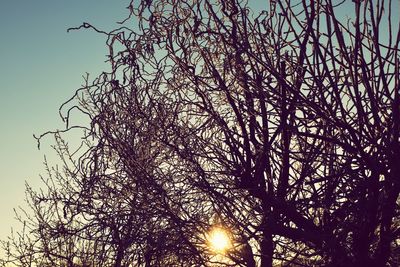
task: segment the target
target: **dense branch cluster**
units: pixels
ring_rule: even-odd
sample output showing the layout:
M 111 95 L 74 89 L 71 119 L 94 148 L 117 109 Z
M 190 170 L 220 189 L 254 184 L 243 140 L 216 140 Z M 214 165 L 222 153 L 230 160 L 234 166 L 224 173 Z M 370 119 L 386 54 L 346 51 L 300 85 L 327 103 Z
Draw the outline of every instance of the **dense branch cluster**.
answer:
M 399 247 L 400 137 L 399 17 L 394 15 L 399 6 L 399 2 L 379 0 L 344 1 L 334 4 L 331 0 L 248 2 L 241 0 L 148 0 L 129 4 L 129 16 L 117 30 L 106 33 L 85 22 L 80 28 L 91 28 L 107 36 L 111 70 L 86 83 L 62 108 L 68 130 L 83 128 L 82 145 L 77 152 L 72 152 L 60 131 L 55 133 L 56 147 L 64 164 L 63 169 L 48 168 L 45 190 L 38 192 L 27 188 L 32 210 L 23 218 L 25 230 L 5 244 L 9 261 L 21 266 L 364 266 L 396 266 L 400 264 Z M 206 245 L 205 234 L 215 224 L 225 226 L 232 233 L 233 247 L 223 257 L 214 255 Z M 90 125 L 68 125 L 72 109 L 78 109 L 90 119 Z

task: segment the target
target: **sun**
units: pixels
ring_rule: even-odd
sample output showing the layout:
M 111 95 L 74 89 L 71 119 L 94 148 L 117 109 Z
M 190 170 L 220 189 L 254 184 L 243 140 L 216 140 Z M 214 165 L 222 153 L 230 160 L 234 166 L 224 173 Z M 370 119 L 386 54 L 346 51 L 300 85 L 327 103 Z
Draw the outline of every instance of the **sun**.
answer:
M 231 247 L 231 243 L 228 232 L 224 229 L 220 227 L 215 227 L 209 232 L 208 237 L 208 242 L 210 249 L 214 252 L 218 254 L 222 254 Z

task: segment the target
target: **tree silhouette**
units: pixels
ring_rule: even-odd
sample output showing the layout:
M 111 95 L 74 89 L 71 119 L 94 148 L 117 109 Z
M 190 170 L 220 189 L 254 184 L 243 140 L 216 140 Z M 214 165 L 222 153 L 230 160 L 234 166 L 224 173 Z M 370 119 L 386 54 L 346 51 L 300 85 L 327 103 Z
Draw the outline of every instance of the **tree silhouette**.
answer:
M 46 189 L 39 192 L 27 189 L 31 211 L 20 218 L 27 229 L 5 243 L 9 261 L 24 266 L 357 266 L 398 266 L 400 169 L 399 32 L 398 2 L 373 0 L 333 2 L 329 0 L 291 1 L 271 1 L 260 6 L 237 0 L 198 0 L 182 1 L 148 0 L 129 4 L 129 17 L 121 23 L 121 28 L 106 33 L 87 23 L 75 29 L 89 28 L 106 35 L 111 70 L 86 83 L 61 108 L 67 130 L 45 133 L 55 135 L 57 150 L 64 164 L 62 170 L 47 167 Z M 220 225 L 231 232 L 232 246 L 224 255 L 215 255 L 207 246 L 207 233 L 214 225 Z M 82 129 L 82 146 L 72 152 L 62 135 L 77 128 Z M 70 114 L 75 108 L 90 119 L 90 125 L 70 125 Z

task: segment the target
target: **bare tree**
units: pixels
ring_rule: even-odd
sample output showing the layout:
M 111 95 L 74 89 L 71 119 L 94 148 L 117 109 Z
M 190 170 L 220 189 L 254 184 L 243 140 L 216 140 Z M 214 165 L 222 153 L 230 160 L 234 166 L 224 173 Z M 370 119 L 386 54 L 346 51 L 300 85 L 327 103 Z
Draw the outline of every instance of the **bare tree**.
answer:
M 83 143 L 77 152 L 71 153 L 59 130 L 55 133 L 57 149 L 64 163 L 63 171 L 49 170 L 46 181 L 47 189 L 41 192 L 28 191 L 34 216 L 27 218 L 28 233 L 22 233 L 9 244 L 9 260 L 24 266 L 38 265 L 67 266 L 85 265 L 94 266 L 270 266 L 277 264 L 291 266 L 398 266 L 398 196 L 400 191 L 399 100 L 399 17 L 394 15 L 400 3 L 392 1 L 343 1 L 336 4 L 329 0 L 291 1 L 273 1 L 258 7 L 256 3 L 236 0 L 220 1 L 202 0 L 180 1 L 149 0 L 129 5 L 129 17 L 114 31 L 104 32 L 87 23 L 78 28 L 90 28 L 107 36 L 111 72 L 102 74 L 92 82 L 86 79 L 86 85 L 61 107 L 68 131 L 78 128 L 83 129 Z M 233 247 L 222 257 L 216 257 L 206 246 L 206 234 L 213 224 L 222 225 L 231 231 Z M 69 125 L 70 111 L 77 109 L 90 118 L 90 125 Z

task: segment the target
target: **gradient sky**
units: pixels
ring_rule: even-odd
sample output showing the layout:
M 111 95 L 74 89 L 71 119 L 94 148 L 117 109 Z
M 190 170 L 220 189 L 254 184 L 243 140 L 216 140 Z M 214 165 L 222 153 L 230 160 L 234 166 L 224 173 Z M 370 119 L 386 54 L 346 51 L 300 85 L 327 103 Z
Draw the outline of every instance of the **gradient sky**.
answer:
M 86 30 L 67 32 L 67 28 L 77 26 L 84 22 L 88 22 L 102 29 L 111 30 L 118 26 L 114 23 L 124 18 L 129 0 L 0 0 L 0 239 L 4 239 L 10 232 L 11 227 L 16 226 L 13 209 L 24 204 L 25 181 L 37 188 L 40 184 L 39 174 L 45 174 L 43 163 L 45 153 L 51 163 L 57 163 L 57 158 L 51 150 L 52 138 L 46 138 L 39 151 L 33 134 L 40 134 L 47 130 L 62 129 L 64 125 L 58 115 L 58 107 L 72 95 L 83 82 L 82 75 L 88 72 L 94 76 L 107 69 L 105 62 L 107 53 L 104 37 L 92 31 Z M 259 4 L 265 2 L 260 0 Z
M 0 190 L 0 239 L 4 239 L 16 224 L 13 208 L 24 205 L 25 192 L 25 181 L 37 188 L 40 184 L 39 174 L 45 174 L 43 163 L 45 153 L 51 163 L 58 161 L 51 149 L 52 138 L 46 138 L 39 151 L 33 134 L 40 134 L 47 130 L 63 128 L 63 124 L 58 115 L 58 107 L 72 95 L 83 82 L 82 75 L 89 71 L 93 76 L 108 68 L 105 62 L 107 52 L 103 36 L 88 30 L 74 31 L 67 33 L 67 28 L 77 26 L 84 22 L 89 22 L 98 27 L 110 30 L 116 27 L 115 22 L 123 18 L 127 13 L 126 7 L 130 1 L 97 0 L 0 0 Z

